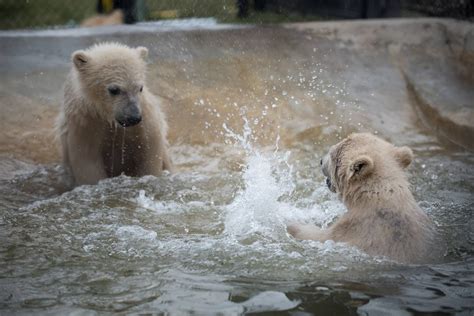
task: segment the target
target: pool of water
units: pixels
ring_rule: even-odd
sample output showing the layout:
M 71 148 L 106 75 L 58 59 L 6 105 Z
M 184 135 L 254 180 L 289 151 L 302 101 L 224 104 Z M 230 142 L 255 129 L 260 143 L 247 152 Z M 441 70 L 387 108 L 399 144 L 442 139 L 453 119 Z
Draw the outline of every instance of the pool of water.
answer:
M 171 152 L 177 172 L 157 177 L 132 178 L 125 176 L 104 180 L 94 186 L 67 188 L 51 134 L 71 51 L 104 39 L 117 40 L 117 31 L 105 38 L 106 31 L 73 39 L 58 33 L 2 38 L 0 66 L 8 75 L 0 78 L 0 103 L 5 131 L 0 138 L 0 314 L 90 315 L 125 314 L 163 314 L 234 315 L 253 313 L 292 315 L 472 315 L 474 307 L 474 154 L 438 139 L 433 131 L 425 128 L 413 110 L 399 70 L 385 49 L 358 52 L 344 47 L 330 39 L 276 28 L 265 27 L 249 30 L 144 34 L 125 35 L 121 40 L 134 46 L 146 44 L 150 49 L 149 87 L 163 98 L 170 127 Z M 416 157 L 408 171 L 413 193 L 422 208 L 434 221 L 448 250 L 432 264 L 407 265 L 368 255 L 346 244 L 295 240 L 286 233 L 286 223 L 300 221 L 326 227 L 347 210 L 327 188 L 318 162 L 330 147 L 352 131 L 371 131 L 399 145 L 411 146 Z
M 421 206 L 434 220 L 449 246 L 446 255 L 433 265 L 402 265 L 384 258 L 371 257 L 344 244 L 295 240 L 286 233 L 285 224 L 290 221 L 312 222 L 324 227 L 345 212 L 345 208 L 325 186 L 318 159 L 327 148 L 306 143 L 283 149 L 278 146 L 258 147 L 253 144 L 251 124 L 247 121 L 241 134 L 223 126 L 229 144 L 216 144 L 212 146 L 175 146 L 172 151 L 179 172 L 158 177 L 131 178 L 124 176 L 105 180 L 94 186 L 82 186 L 63 193 L 62 170 L 58 165 L 34 165 L 3 156 L 0 209 L 1 215 L 0 281 L 2 309 L 7 314 L 16 312 L 61 314 L 70 312 L 105 313 L 162 313 L 237 314 L 248 312 L 277 312 L 295 314 L 300 311 L 328 314 L 333 313 L 357 314 L 437 312 L 455 313 L 474 311 L 474 240 L 472 155 L 461 152 L 447 151 L 435 143 L 409 144 L 418 156 L 409 172 L 414 192 Z

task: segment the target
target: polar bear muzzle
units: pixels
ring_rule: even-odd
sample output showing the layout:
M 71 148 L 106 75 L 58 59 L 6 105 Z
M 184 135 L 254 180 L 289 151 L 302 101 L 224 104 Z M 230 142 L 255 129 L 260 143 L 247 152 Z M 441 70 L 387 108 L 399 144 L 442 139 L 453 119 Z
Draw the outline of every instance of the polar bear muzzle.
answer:
M 334 193 L 336 193 L 336 189 L 331 179 L 331 169 L 332 164 L 330 154 L 326 154 L 320 161 L 320 163 L 323 174 L 326 178 L 326 184 L 330 191 Z
M 128 127 L 136 125 L 141 122 L 142 118 L 139 108 L 137 104 L 133 102 L 131 102 L 124 106 L 116 112 L 115 116 L 115 120 L 123 127 Z

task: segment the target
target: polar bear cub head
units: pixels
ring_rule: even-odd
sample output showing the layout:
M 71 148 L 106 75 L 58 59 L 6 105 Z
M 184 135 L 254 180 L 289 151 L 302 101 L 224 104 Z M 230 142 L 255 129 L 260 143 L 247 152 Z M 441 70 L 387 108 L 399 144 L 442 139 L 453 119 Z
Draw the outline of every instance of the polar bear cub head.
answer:
M 386 181 L 396 182 L 403 186 L 407 185 L 404 172 L 404 169 L 408 167 L 413 159 L 413 154 L 410 148 L 406 147 L 397 147 L 374 135 L 367 133 L 354 133 L 337 144 L 331 147 L 329 151 L 321 160 L 322 171 L 326 178 L 327 185 L 332 192 L 337 193 L 344 202 L 357 202 L 352 200 L 362 191 L 370 192 L 371 190 L 378 193 Z
M 145 82 L 146 65 L 145 61 L 148 51 L 145 47 L 132 48 L 118 43 L 102 43 L 85 50 L 80 50 L 73 53 L 72 60 L 82 94 L 86 99 L 85 106 L 94 107 L 88 110 L 94 111 L 100 118 L 111 122 L 115 121 L 124 127 L 132 126 L 140 123 L 142 117 L 140 101 L 140 97 L 144 90 Z

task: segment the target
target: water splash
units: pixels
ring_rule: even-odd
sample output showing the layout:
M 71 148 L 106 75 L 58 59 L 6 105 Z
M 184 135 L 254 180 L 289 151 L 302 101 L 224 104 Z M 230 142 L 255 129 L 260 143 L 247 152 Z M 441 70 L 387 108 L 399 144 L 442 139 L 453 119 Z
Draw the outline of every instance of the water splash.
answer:
M 272 240 L 280 240 L 287 237 L 286 229 L 287 223 L 300 221 L 317 223 L 324 226 L 336 216 L 342 213 L 344 209 L 340 203 L 335 201 L 330 205 L 313 205 L 309 208 L 300 208 L 291 203 L 291 197 L 296 187 L 296 177 L 293 166 L 290 162 L 291 151 L 279 152 L 279 137 L 277 137 L 274 152 L 266 152 L 253 146 L 254 140 L 253 134 L 248 120 L 243 118 L 244 122 L 242 134 L 234 132 L 224 124 L 225 135 L 237 145 L 244 149 L 246 156 L 245 164 L 243 168 L 243 180 L 244 186 L 236 195 L 234 201 L 226 206 L 224 223 L 225 227 L 224 233 L 240 240 L 247 240 L 256 234 Z M 321 195 L 323 191 L 315 189 L 314 194 Z

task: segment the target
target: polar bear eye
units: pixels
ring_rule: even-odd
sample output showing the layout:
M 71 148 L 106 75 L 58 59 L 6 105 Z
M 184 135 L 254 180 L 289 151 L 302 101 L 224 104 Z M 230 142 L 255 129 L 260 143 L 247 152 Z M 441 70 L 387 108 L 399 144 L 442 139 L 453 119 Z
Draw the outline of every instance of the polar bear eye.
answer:
M 141 86 L 139 90 L 141 93 L 143 90 L 143 86 Z
M 111 87 L 109 87 L 108 90 L 110 94 L 114 96 L 119 95 L 121 91 L 120 88 L 119 88 L 115 86 Z

